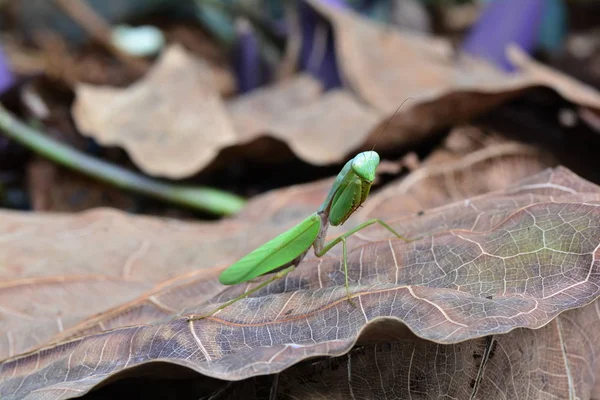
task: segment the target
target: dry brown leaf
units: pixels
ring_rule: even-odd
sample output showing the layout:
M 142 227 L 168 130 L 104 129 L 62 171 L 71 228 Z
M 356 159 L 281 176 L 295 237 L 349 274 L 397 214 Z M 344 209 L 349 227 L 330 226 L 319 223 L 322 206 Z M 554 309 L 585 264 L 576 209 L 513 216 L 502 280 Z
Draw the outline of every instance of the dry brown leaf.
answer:
M 206 303 L 206 290 L 216 286 L 214 272 L 179 282 L 96 318 L 70 331 L 70 340 L 0 363 L 0 389 L 9 399 L 48 396 L 58 399 L 82 394 L 115 373 L 152 361 L 165 361 L 186 366 L 205 375 L 230 380 L 280 372 L 298 362 L 317 356 L 343 355 L 359 340 L 412 337 L 397 324 L 402 323 L 419 337 L 442 344 L 468 343 L 445 348 L 419 341 L 399 356 L 398 373 L 412 377 L 405 391 L 458 390 L 449 379 L 469 367 L 468 379 L 472 380 L 479 364 L 489 376 L 473 386 L 485 393 L 523 391 L 522 384 L 542 383 L 535 390 L 565 398 L 571 392 L 587 397 L 594 383 L 587 366 L 596 363 L 597 345 L 591 335 L 599 321 L 578 312 L 596 316 L 596 306 L 573 311 L 555 319 L 560 312 L 585 306 L 599 297 L 598 264 L 595 260 L 600 226 L 600 188 L 561 168 L 546 171 L 505 190 L 452 204 L 419 215 L 388 221 L 396 228 L 418 234 L 443 231 L 408 244 L 394 239 L 377 227 L 363 235 L 362 245 L 354 244 L 349 255 L 351 288 L 358 306 L 351 306 L 345 299 L 340 258 L 332 257 L 305 261 L 284 280 L 273 283 L 252 298 L 242 300 L 209 319 L 188 323 L 179 313 L 200 312 L 245 290 L 247 285 L 233 286 Z M 495 356 L 489 355 L 489 367 L 477 363 L 448 365 L 448 377 L 440 378 L 433 367 L 437 361 L 431 350 L 447 351 L 465 357 L 481 353 L 481 337 L 512 332 L 507 338 L 499 336 Z M 539 368 L 529 378 L 522 372 L 494 377 L 494 372 L 518 361 L 525 367 Z M 550 323 L 543 335 L 515 328 L 538 328 Z M 548 387 L 548 378 L 564 377 Z M 425 384 L 436 377 L 443 382 L 435 385 Z M 317 385 L 305 387 L 310 392 L 320 390 Z M 428 369 L 418 368 L 429 363 L 433 366 Z
M 174 178 L 182 178 L 192 175 L 209 163 L 216 155 L 219 148 L 235 143 L 235 134 L 221 98 L 213 82 L 214 76 L 208 63 L 189 55 L 179 46 L 173 45 L 166 50 L 152 70 L 140 81 L 125 89 L 102 87 L 80 84 L 76 90 L 76 100 L 73 106 L 73 116 L 80 130 L 105 145 L 116 145 L 124 147 L 138 166 L 149 174 Z
M 538 85 L 547 86 L 555 90 L 565 98 L 583 107 L 588 107 L 596 110 L 600 110 L 600 97 L 598 91 L 591 86 L 584 84 L 569 76 L 561 73 L 532 59 L 517 46 L 512 46 L 507 49 L 508 57 L 519 70 L 522 75 L 518 77 L 522 82 L 517 81 L 517 85 L 530 86 Z
M 196 173 L 208 164 L 220 150 L 232 144 L 244 144 L 266 135 L 281 139 L 302 159 L 313 164 L 321 165 L 343 162 L 345 156 L 358 147 L 380 120 L 380 113 L 359 102 L 351 93 L 341 89 L 322 95 L 322 86 L 315 80 L 305 75 L 300 75 L 282 83 L 261 89 L 227 102 L 225 114 L 218 93 L 211 88 L 208 68 L 179 49 L 175 47 L 168 50 L 147 78 L 128 89 L 96 88 L 89 85 L 79 85 L 73 115 L 80 129 L 104 144 L 123 146 L 131 155 L 135 163 L 148 173 L 177 179 Z M 97 104 L 110 104 L 110 107 L 98 107 Z M 179 92 L 187 94 L 183 99 Z M 195 91 L 193 82 L 197 82 Z
M 246 142 L 270 131 L 270 127 L 296 110 L 317 101 L 322 94 L 323 89 L 318 81 L 307 75 L 298 75 L 276 85 L 259 88 L 245 95 L 237 97 L 226 103 L 227 110 L 231 117 L 235 131 L 239 136 L 240 143 Z
M 4 340 L 0 340 L 0 358 L 14 355 L 35 347 L 98 311 L 117 306 L 172 280 L 187 279 L 202 273 L 201 268 L 223 267 L 299 221 L 317 209 L 328 191 L 331 180 L 321 182 L 274 192 L 253 200 L 235 219 L 218 223 L 192 224 L 179 221 L 130 216 L 110 210 L 94 210 L 74 217 L 66 215 L 3 213 L 0 228 L 0 266 L 0 280 L 8 287 L 19 288 L 6 293 L 0 306 L 7 314 L 0 322 L 0 332 L 8 332 Z M 462 193 L 466 197 L 501 188 L 514 181 L 539 171 L 543 167 L 537 154 L 526 146 L 514 146 L 501 151 L 484 153 L 475 157 L 480 163 L 455 162 L 426 173 L 416 171 L 407 177 L 408 184 L 401 182 L 369 198 L 360 214 L 341 227 L 331 229 L 331 234 L 344 231 L 361 220 L 390 213 L 399 216 L 458 200 L 445 184 L 436 189 L 443 171 L 452 171 L 457 184 L 461 175 L 469 178 L 472 188 Z M 40 292 L 49 298 L 58 296 L 65 302 L 50 303 L 37 307 L 29 299 Z M 503 180 L 490 180 L 494 170 L 502 172 Z M 216 285 L 209 292 L 206 288 L 199 292 L 209 296 L 221 287 Z M 97 285 L 99 290 L 86 291 L 86 284 Z M 81 305 L 82 309 L 69 309 L 68 304 Z M 115 294 L 110 299 L 104 296 L 105 290 Z M 85 304 L 90 304 L 90 313 L 86 314 Z M 21 315 L 24 304 L 28 313 Z M 476 181 L 480 183 L 479 189 L 474 189 Z
M 204 304 L 223 289 L 214 279 L 221 268 L 314 211 L 331 185 L 329 181 L 272 193 L 256 200 L 236 219 L 216 224 L 194 224 L 140 217 L 130 217 L 116 212 L 99 210 L 74 217 L 57 215 L 37 216 L 15 213 L 4 213 L 0 242 L 3 283 L 0 287 L 0 304 L 2 315 L 0 322 L 0 355 L 7 357 L 84 336 L 133 325 L 160 323 L 184 311 L 186 307 Z M 515 166 L 513 180 L 523 176 L 526 169 L 516 165 L 528 156 L 533 160 L 538 157 L 517 148 L 513 158 Z M 405 207 L 400 195 L 379 203 L 382 208 Z M 484 179 L 488 171 L 480 166 L 471 175 L 474 180 Z M 496 158 L 509 170 L 508 153 Z M 0 364 L 0 382 L 6 380 L 3 374 L 11 363 Z M 339 270 L 331 275 L 331 284 L 340 284 Z M 0 392 L 5 396 L 11 383 L 0 383 Z M 317 269 L 309 266 L 298 269 L 312 275 Z M 365 236 L 361 235 L 351 246 L 363 245 Z M 371 231 L 369 236 L 376 239 L 382 232 Z M 288 281 L 288 290 L 296 287 L 293 279 Z M 221 296 L 228 296 L 240 287 L 224 292 Z M 323 258 L 323 268 L 334 260 Z M 414 226 L 406 224 L 407 230 L 416 231 Z M 90 377 L 89 385 L 97 379 Z M 371 199 L 377 201 L 377 194 Z
M 527 399 L 570 398 L 589 399 L 592 391 L 598 366 L 597 347 L 594 342 L 600 325 L 598 314 L 600 306 L 598 301 L 583 308 L 563 313 L 546 326 L 538 330 L 518 329 L 507 334 L 450 345 L 443 345 L 417 339 L 365 345 L 357 347 L 343 357 L 302 363 L 281 373 L 278 378 L 277 393 L 293 393 L 295 399 L 311 399 L 318 398 L 337 399 L 360 398 L 371 399 L 394 398 L 400 399 L 441 398 L 468 399 Z

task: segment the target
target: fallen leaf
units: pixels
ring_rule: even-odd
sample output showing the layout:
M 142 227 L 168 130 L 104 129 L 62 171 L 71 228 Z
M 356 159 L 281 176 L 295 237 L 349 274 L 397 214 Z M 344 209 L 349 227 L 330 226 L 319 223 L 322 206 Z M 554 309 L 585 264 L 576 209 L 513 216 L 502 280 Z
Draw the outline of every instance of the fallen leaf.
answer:
M 31 353 L 5 360 L 0 366 L 0 391 L 7 397 L 20 385 L 21 395 L 36 389 L 36 395 L 65 390 L 58 398 L 82 394 L 116 372 L 157 359 L 186 366 L 208 376 L 236 381 L 252 375 L 278 372 L 308 357 L 345 354 L 370 324 L 382 318 L 401 322 L 421 338 L 447 344 L 505 332 L 521 327 L 539 327 L 551 321 L 561 311 L 586 305 L 596 297 L 593 272 L 587 282 L 583 279 L 590 269 L 596 227 L 595 204 L 600 199 L 600 189 L 563 169 L 544 172 L 512 188 L 391 221 L 392 226 L 412 235 L 429 234 L 424 239 L 407 244 L 397 240 L 389 241 L 389 232 L 373 227 L 356 239 L 349 256 L 351 286 L 359 305 L 356 309 L 344 300 L 343 275 L 338 258 L 308 259 L 283 281 L 273 283 L 250 299 L 242 300 L 209 319 L 189 324 L 180 315 L 204 310 L 247 289 L 243 284 L 222 291 L 215 279 L 219 268 L 185 273 L 180 260 L 188 261 L 192 253 L 199 260 L 219 243 L 207 243 L 188 226 L 142 218 L 136 223 L 145 236 L 151 233 L 158 240 L 166 235 L 178 252 L 155 253 L 128 251 L 134 265 L 130 276 L 163 276 L 171 272 L 151 267 L 158 264 L 180 267 L 171 279 L 158 284 L 139 297 L 81 322 L 51 336 L 45 331 L 46 344 L 30 345 Z M 315 193 L 303 198 L 302 191 L 290 189 L 285 197 L 271 196 L 270 208 L 258 203 L 253 204 L 243 218 L 264 218 L 255 225 L 254 237 L 264 229 L 272 235 L 278 212 L 265 217 L 264 209 L 290 211 L 285 203 L 313 201 Z M 7 315 L 15 328 L 27 326 L 27 315 L 36 314 L 35 321 L 29 320 L 29 332 L 17 335 L 7 328 L 11 338 L 25 336 L 55 320 L 56 311 L 37 314 L 30 308 Z M 94 230 L 87 221 L 72 238 L 85 236 L 97 246 L 97 232 L 117 240 L 97 222 Z M 117 283 L 122 279 L 125 261 L 101 260 L 102 267 L 108 267 Z M 5 310 L 24 302 L 14 296 L 22 291 L 14 290 L 0 302 Z M 93 306 L 100 302 L 100 297 L 86 291 L 86 302 Z M 102 354 L 101 358 L 82 363 L 83 354 Z M 230 220 L 216 238 L 237 224 Z M 139 241 L 131 227 L 124 237 Z M 53 370 L 50 381 L 35 377 Z M 231 254 L 232 244 L 227 242 L 222 250 Z M 28 298 L 40 282 L 31 282 Z M 52 241 L 53 246 L 70 241 Z M 536 267 L 544 260 L 546 269 Z M 186 232 L 173 238 L 172 232 Z M 182 246 L 190 249 L 181 256 Z M 76 218 L 70 224 L 82 225 Z M 70 289 L 62 294 L 73 296 Z M 28 302 L 39 307 L 40 301 Z M 511 260 L 512 270 L 505 264 Z
M 233 125 L 241 143 L 251 140 L 257 136 L 269 132 L 272 125 L 281 119 L 285 119 L 287 115 L 292 113 L 299 108 L 309 105 L 319 99 L 323 90 L 319 82 L 307 75 L 298 75 L 279 84 L 256 89 L 245 95 L 237 97 L 227 102 L 226 106 L 228 112 L 231 116 Z
M 532 59 L 518 47 L 513 46 L 508 48 L 507 52 L 510 59 L 519 69 L 521 74 L 520 78 L 523 82 L 517 82 L 521 85 L 526 85 L 530 86 L 539 85 L 547 86 L 555 90 L 565 98 L 583 107 L 588 107 L 598 111 L 600 108 L 600 99 L 598 91 L 591 86 L 584 84 L 569 76 L 561 73 Z
M 594 384 L 598 362 L 596 337 L 600 324 L 598 317 L 599 305 L 597 301 L 588 306 L 563 313 L 549 324 L 539 330 L 517 329 L 507 334 L 449 345 L 443 345 L 417 339 L 388 342 L 358 346 L 342 357 L 301 363 L 278 375 L 277 394 L 292 393 L 296 399 L 328 398 L 333 399 L 363 398 L 367 399 L 390 398 L 409 399 L 428 398 L 483 399 L 522 399 L 569 398 L 590 399 Z
M 125 89 L 102 87 L 80 84 L 76 87 L 76 100 L 73 106 L 73 117 L 79 129 L 85 134 L 93 137 L 103 145 L 115 145 L 124 147 L 138 166 L 148 174 L 176 178 L 181 178 L 192 175 L 209 163 L 217 154 L 219 148 L 235 143 L 235 134 L 223 102 L 213 81 L 214 77 L 208 64 L 202 60 L 189 55 L 181 47 L 174 45 L 165 50 L 159 61 L 142 80 Z
M 380 340 L 358 343 L 351 351 L 340 357 L 321 357 L 300 362 L 277 374 L 230 382 L 206 379 L 188 383 L 180 378 L 191 375 L 183 367 L 176 370 L 177 381 L 168 376 L 174 372 L 164 367 L 156 367 L 164 378 L 151 381 L 165 388 L 167 382 L 177 382 L 177 388 L 192 386 L 196 388 L 196 397 L 218 394 L 226 398 L 262 399 L 265 392 L 277 398 L 312 399 L 316 398 L 339 399 L 419 398 L 494 399 L 538 399 L 571 397 L 582 399 L 596 398 L 592 390 L 598 363 L 594 341 L 599 324 L 598 313 L 600 307 L 597 301 L 585 307 L 563 313 L 546 326 L 537 330 L 517 329 L 505 335 L 491 336 L 450 345 L 435 344 L 406 334 L 399 323 L 373 323 L 361 336 L 360 340 L 370 338 L 376 333 Z M 101 399 L 119 393 L 113 384 L 113 393 L 101 389 L 94 394 Z M 147 380 L 135 390 L 150 386 Z M 122 380 L 122 386 L 136 382 Z M 562 347 L 556 347 L 556 343 L 564 343 Z M 386 341 L 380 339 L 387 333 Z
M 99 289 L 95 296 L 85 291 L 85 284 L 71 288 L 71 283 L 79 280 L 96 282 L 100 286 L 118 283 L 123 297 L 129 301 L 146 292 L 162 288 L 165 282 L 173 282 L 203 274 L 202 269 L 227 265 L 318 209 L 330 186 L 331 179 L 320 182 L 273 192 L 255 199 L 235 218 L 218 223 L 191 224 L 181 221 L 129 216 L 112 210 L 94 210 L 74 216 L 55 214 L 1 213 L 3 223 L 0 227 L 0 255 L 0 278 L 8 287 L 29 288 L 34 293 L 49 292 L 48 297 L 59 296 L 65 300 L 50 311 L 47 303 L 41 308 L 28 306 L 24 319 L 19 312 L 12 312 L 11 302 L 21 306 L 29 303 L 30 290 L 10 291 L 5 304 L 7 315 L 0 324 L 0 332 L 9 332 L 5 340 L 0 342 L 0 358 L 17 354 L 36 347 L 86 318 L 85 309 L 71 310 L 68 305 L 85 305 L 79 300 L 85 297 L 90 304 L 106 309 L 119 306 L 119 299 L 111 300 Z M 433 203 L 430 194 L 437 182 L 436 173 L 422 174 L 417 171 L 406 178 L 412 185 L 399 183 L 370 196 L 358 218 L 352 218 L 344 226 L 331 229 L 331 234 L 341 233 L 361 221 L 378 215 L 370 210 L 380 210 L 400 216 L 418 212 L 428 205 L 435 206 L 458 200 L 442 190 Z M 514 146 L 501 152 L 487 152 L 488 158 L 479 155 L 480 163 L 447 164 L 446 169 L 460 175 L 460 166 L 466 168 L 464 174 L 470 176 L 472 182 L 490 182 L 488 178 L 494 169 L 502 171 L 505 180 L 495 181 L 499 186 L 480 186 L 499 190 L 507 184 L 536 172 L 545 166 L 538 161 L 539 154 L 524 146 Z M 423 191 L 405 190 L 414 186 L 429 188 Z M 79 315 L 67 322 L 62 320 L 65 315 Z M 480 194 L 481 189 L 464 194 Z M 200 292 L 210 297 L 210 292 L 204 289 Z M 48 331 L 38 328 L 47 323 Z M 221 290 L 218 284 L 210 290 Z M 130 283 L 140 284 L 136 290 Z M 458 151 L 453 157 L 461 158 Z M 412 178 L 415 173 L 422 178 Z

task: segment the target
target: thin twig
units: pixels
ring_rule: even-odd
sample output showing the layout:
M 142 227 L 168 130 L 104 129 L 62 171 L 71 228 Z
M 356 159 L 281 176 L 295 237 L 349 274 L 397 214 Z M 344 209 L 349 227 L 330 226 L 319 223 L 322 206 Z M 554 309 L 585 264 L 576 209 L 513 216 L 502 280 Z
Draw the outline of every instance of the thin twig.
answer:
M 47 135 L 23 123 L 0 105 L 0 129 L 6 136 L 28 148 L 36 153 L 65 167 L 123 189 L 143 194 L 172 203 L 219 215 L 230 215 L 238 212 L 245 205 L 245 200 L 235 195 L 212 188 L 195 186 L 187 186 L 175 185 L 156 180 L 133 172 L 102 160 L 88 155 L 52 139 Z

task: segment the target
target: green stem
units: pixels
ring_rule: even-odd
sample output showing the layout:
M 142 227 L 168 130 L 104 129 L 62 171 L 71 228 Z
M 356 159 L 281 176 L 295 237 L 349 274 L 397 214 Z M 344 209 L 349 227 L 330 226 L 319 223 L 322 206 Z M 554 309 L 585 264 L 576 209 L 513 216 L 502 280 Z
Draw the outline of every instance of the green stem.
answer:
M 219 215 L 230 215 L 239 211 L 245 205 L 245 200 L 238 196 L 212 188 L 193 186 L 174 185 L 149 178 L 83 153 L 53 139 L 20 121 L 0 105 L 0 129 L 6 136 L 28 148 L 36 153 L 65 167 L 123 189 L 135 192 L 176 204 Z

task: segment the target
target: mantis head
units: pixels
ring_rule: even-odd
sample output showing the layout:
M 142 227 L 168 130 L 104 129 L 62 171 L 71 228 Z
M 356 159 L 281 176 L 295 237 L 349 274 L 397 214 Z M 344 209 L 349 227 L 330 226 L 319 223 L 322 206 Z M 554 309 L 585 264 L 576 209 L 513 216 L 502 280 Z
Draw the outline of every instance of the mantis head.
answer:
M 371 183 L 375 180 L 376 168 L 378 167 L 380 160 L 378 153 L 374 151 L 366 151 L 356 155 L 352 161 L 351 167 L 354 173 L 359 176 L 360 179 L 369 183 Z

